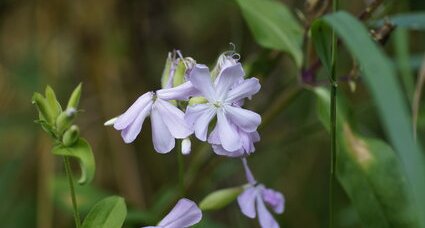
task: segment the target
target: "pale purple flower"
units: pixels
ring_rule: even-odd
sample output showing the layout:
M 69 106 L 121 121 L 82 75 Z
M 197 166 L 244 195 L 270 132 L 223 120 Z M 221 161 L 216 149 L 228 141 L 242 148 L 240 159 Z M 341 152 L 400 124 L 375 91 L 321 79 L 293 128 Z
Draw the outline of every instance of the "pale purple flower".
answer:
M 162 89 L 155 92 L 148 92 L 139 97 L 133 105 L 124 113 L 118 117 L 114 123 L 114 128 L 121 131 L 121 135 L 125 143 L 129 143 L 133 142 L 141 130 L 144 121 L 146 117 L 150 116 L 152 128 L 152 138 L 155 150 L 160 153 L 166 153 L 172 150 L 175 145 L 175 139 L 182 139 L 186 138 L 193 133 L 190 126 L 184 121 L 184 113 L 179 109 L 169 102 L 169 100 L 186 100 L 192 95 L 197 93 L 197 91 L 191 84 L 191 82 L 188 82 L 176 87 L 168 89 Z
M 241 210 L 243 214 L 250 218 L 258 217 L 260 224 L 262 228 L 278 228 L 280 227 L 267 208 L 266 205 L 270 207 L 275 213 L 279 214 L 283 213 L 284 209 L 284 203 L 285 201 L 283 195 L 279 192 L 269 189 L 265 188 L 265 186 L 257 183 L 252 174 L 248 166 L 245 158 L 242 159 L 244 166 L 246 175 L 249 185 L 245 189 L 238 197 L 238 203 Z
M 252 78 L 244 80 L 244 72 L 240 63 L 234 63 L 222 69 L 213 84 L 208 67 L 198 64 L 194 66 L 188 78 L 192 85 L 209 101 L 204 104 L 198 104 L 187 107 L 186 111 L 185 118 L 189 125 L 193 127 L 196 137 L 202 141 L 206 141 L 209 123 L 217 115 L 217 123 L 213 131 L 214 135 L 210 138 L 209 142 L 217 145 L 221 145 L 224 150 L 230 153 L 238 151 L 245 146 L 241 132 L 248 133 L 255 132 L 261 121 L 261 116 L 252 111 L 243 108 L 234 104 L 240 101 L 255 94 L 259 91 L 260 87 L 258 79 Z M 256 138 L 255 134 L 252 138 Z
M 202 218 L 202 212 L 194 202 L 188 199 L 184 198 L 179 200 L 173 209 L 161 220 L 157 226 L 148 226 L 143 228 L 182 228 L 189 227 L 193 225 L 198 223 Z

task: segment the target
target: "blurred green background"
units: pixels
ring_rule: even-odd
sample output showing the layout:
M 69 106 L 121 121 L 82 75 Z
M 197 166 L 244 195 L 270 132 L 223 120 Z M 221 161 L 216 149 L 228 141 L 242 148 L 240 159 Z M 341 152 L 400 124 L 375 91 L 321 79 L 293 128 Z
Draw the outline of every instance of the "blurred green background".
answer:
M 102 126 L 105 121 L 121 113 L 141 94 L 160 87 L 160 79 L 168 51 L 175 48 L 181 50 L 184 56 L 191 56 L 199 62 L 213 66 L 220 53 L 230 48 L 229 41 L 235 44 L 249 75 L 261 78 L 262 90 L 246 106 L 262 114 L 264 122 L 260 130 L 262 140 L 257 145 L 257 150 L 249 159 L 254 175 L 267 186 L 282 192 L 286 198 L 285 214 L 274 216 L 283 227 L 327 227 L 329 152 L 329 136 L 316 116 L 314 95 L 300 86 L 299 73 L 289 57 L 260 47 L 253 39 L 236 3 L 228 0 L 173 0 L 126 0 L 23 1 L 1 0 L 0 6 L 0 227 L 72 227 L 72 214 L 61 160 L 50 153 L 52 142 L 34 121 L 37 113 L 31 102 L 33 91 L 43 91 L 47 83 L 53 87 L 60 101 L 64 102 L 77 84 L 83 81 L 82 112 L 77 121 L 83 135 L 92 145 L 96 160 L 97 171 L 94 183 L 77 189 L 82 215 L 98 200 L 107 195 L 116 194 L 125 197 L 130 212 L 124 227 L 137 227 L 155 224 L 170 208 L 178 197 L 178 173 L 176 149 L 165 156 L 154 152 L 151 141 L 149 121 L 145 123 L 142 133 L 133 144 L 124 144 L 118 131 Z M 244 184 L 245 179 L 241 163 L 238 159 L 228 159 L 215 156 L 208 147 L 193 140 L 192 153 L 185 158 L 186 196 L 197 202 L 214 190 Z M 385 47 L 402 74 L 408 75 L 413 82 L 425 49 L 424 33 L 413 31 L 405 34 L 407 39 L 402 40 L 392 35 Z M 385 138 L 367 91 L 360 81 L 354 94 L 350 92 L 348 85 L 341 85 L 341 91 L 355 107 L 350 115 L 359 122 L 354 127 L 363 134 Z M 258 222 L 243 217 L 236 202 L 222 210 L 204 213 L 204 218 L 199 227 L 257 227 Z M 342 188 L 337 187 L 337 227 L 361 227 L 358 216 Z M 380 16 L 425 9 L 424 0 L 386 1 Z M 341 1 L 341 8 L 356 14 L 363 10 L 368 1 Z M 349 73 L 352 62 L 348 54 L 342 50 L 338 63 L 340 75 Z M 305 1 L 283 1 L 292 11 L 307 14 Z M 400 60 L 400 42 L 407 47 L 407 67 Z M 419 119 L 419 139 L 423 134 L 425 123 L 423 107 Z

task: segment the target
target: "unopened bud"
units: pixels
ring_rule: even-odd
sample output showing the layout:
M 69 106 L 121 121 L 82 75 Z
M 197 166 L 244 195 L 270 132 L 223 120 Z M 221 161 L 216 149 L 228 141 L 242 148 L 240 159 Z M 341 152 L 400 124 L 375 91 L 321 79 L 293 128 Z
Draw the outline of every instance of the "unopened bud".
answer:
M 53 116 L 54 120 L 62 111 L 62 110 L 61 106 L 57 100 L 54 90 L 49 86 L 47 86 L 45 90 L 45 95 L 47 103 L 52 111 Z
M 56 128 L 58 133 L 60 134 L 70 127 L 76 116 L 77 111 L 76 110 L 75 108 L 69 108 L 63 112 L 57 117 L 56 122 Z
M 33 97 L 32 98 L 32 103 L 36 105 L 38 109 L 40 115 L 39 115 L 41 120 L 42 119 L 49 123 L 53 123 L 54 121 L 53 115 L 54 116 L 53 112 L 48 104 L 47 100 L 39 93 L 34 93 Z
M 192 97 L 189 101 L 189 105 L 201 104 L 206 103 L 208 102 L 206 98 L 205 97 L 201 97 L 200 96 L 196 97 Z
M 64 146 L 68 146 L 67 147 L 72 145 L 78 140 L 80 133 L 79 135 L 79 130 L 78 126 L 74 125 L 73 125 L 67 130 L 66 130 L 63 136 L 62 143 L 63 141 Z
M 68 102 L 67 106 L 67 110 L 71 108 L 77 109 L 81 95 L 82 89 L 82 84 L 80 83 L 74 90 L 71 95 Z
M 166 88 L 168 84 L 172 62 L 172 54 L 173 53 L 169 52 L 167 57 L 164 69 L 162 74 L 161 83 L 162 88 Z
M 183 155 L 187 155 L 190 154 L 191 150 L 191 142 L 189 138 L 186 138 L 182 140 L 181 147 L 181 151 Z
M 228 188 L 215 191 L 211 193 L 207 196 L 200 202 L 199 206 L 202 211 L 211 210 L 217 210 L 222 208 L 226 206 L 236 199 L 243 190 L 243 188 L 241 187 L 235 187 L 231 188 Z

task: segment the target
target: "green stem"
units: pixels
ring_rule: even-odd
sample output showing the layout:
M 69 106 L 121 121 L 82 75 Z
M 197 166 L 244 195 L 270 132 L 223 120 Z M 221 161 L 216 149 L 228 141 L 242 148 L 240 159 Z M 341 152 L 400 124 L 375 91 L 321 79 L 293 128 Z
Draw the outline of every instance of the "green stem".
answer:
M 72 170 L 71 169 L 69 159 L 67 156 L 63 156 L 66 174 L 68 178 L 70 191 L 72 201 L 74 217 L 76 227 L 79 228 L 81 227 L 81 222 L 78 210 L 78 208 L 75 191 L 74 186 Z
M 184 176 L 184 163 L 183 154 L 179 152 L 177 152 L 178 160 L 179 177 L 179 181 L 180 193 L 182 197 L 185 195 L 185 191 Z
M 336 118 L 337 112 L 336 102 L 337 94 L 336 69 L 336 53 L 337 43 L 334 29 L 332 30 L 331 49 L 331 108 L 330 112 L 331 112 L 330 118 L 331 126 L 331 157 L 330 166 L 329 199 L 329 223 L 331 228 L 333 227 L 334 223 L 334 194 L 333 196 L 334 188 L 334 184 L 336 181 L 336 173 L 337 151 L 337 147 L 336 128 L 337 122 Z M 333 0 L 332 8 L 333 12 L 337 11 L 338 5 L 338 0 Z

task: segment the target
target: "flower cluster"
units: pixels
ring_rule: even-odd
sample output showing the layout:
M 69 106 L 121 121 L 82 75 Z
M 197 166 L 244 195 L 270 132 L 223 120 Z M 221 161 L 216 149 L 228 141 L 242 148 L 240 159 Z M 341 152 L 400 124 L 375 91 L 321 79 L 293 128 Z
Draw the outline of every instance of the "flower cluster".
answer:
M 104 125 L 113 125 L 115 129 L 120 131 L 124 142 L 129 143 L 133 142 L 141 131 L 145 119 L 149 116 L 151 121 L 153 146 L 158 153 L 168 153 L 174 148 L 176 139 L 182 139 L 182 154 L 189 154 L 191 149 L 191 142 L 189 138 L 192 134 L 201 141 L 208 142 L 216 154 L 231 157 L 241 157 L 243 162 L 248 182 L 243 188 L 236 187 L 237 194 L 231 193 L 238 202 L 242 213 L 250 218 L 258 217 L 260 224 L 263 228 L 272 228 L 280 227 L 268 210 L 267 205 L 276 213 L 283 213 L 284 207 L 284 199 L 281 193 L 266 188 L 255 180 L 247 164 L 246 156 L 255 151 L 254 143 L 258 142 L 260 138 L 257 129 L 261 122 L 261 116 L 253 111 L 243 108 L 246 99 L 250 99 L 254 95 L 259 92 L 261 86 L 257 78 L 247 78 L 237 54 L 232 51 L 223 53 L 218 59 L 216 65 L 211 72 L 206 65 L 198 64 L 191 58 L 183 58 L 179 51 L 169 54 L 162 79 L 162 89 L 147 92 L 139 97 L 130 108 L 118 117 L 109 121 Z M 155 227 L 160 228 L 178 228 L 191 226 L 199 222 L 202 216 L 202 207 L 209 203 L 201 203 L 201 209 L 192 201 L 182 198 L 165 218 Z M 213 204 L 221 197 L 227 198 L 224 192 L 233 192 L 234 190 L 222 192 L 211 197 Z
M 261 88 L 258 78 L 245 79 L 245 74 L 241 64 L 234 58 L 234 54 L 224 53 L 219 58 L 217 65 L 211 73 L 207 65 L 197 64 L 192 58 L 170 57 L 170 66 L 163 84 L 164 88 L 156 91 L 150 91 L 140 96 L 129 109 L 112 122 L 115 129 L 121 131 L 121 136 L 126 143 L 132 143 L 141 131 L 144 120 L 149 116 L 151 121 L 153 145 L 155 150 L 160 153 L 169 153 L 175 146 L 175 139 L 185 139 L 194 134 L 200 141 L 208 141 L 216 154 L 233 157 L 237 157 L 249 154 L 255 151 L 254 143 L 260 140 L 257 128 L 261 122 L 260 115 L 252 111 L 242 108 L 245 99 L 255 95 Z M 184 63 L 185 69 L 182 75 L 176 74 L 179 62 Z M 213 119 L 217 119 L 215 125 L 210 133 L 207 132 Z M 190 101 L 186 105 L 181 101 Z M 191 149 L 185 148 L 186 153 Z M 177 86 L 176 81 L 181 81 Z

